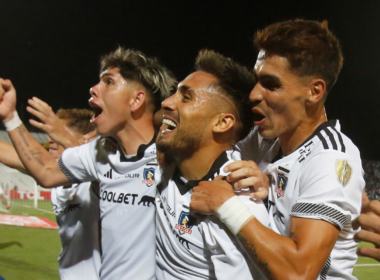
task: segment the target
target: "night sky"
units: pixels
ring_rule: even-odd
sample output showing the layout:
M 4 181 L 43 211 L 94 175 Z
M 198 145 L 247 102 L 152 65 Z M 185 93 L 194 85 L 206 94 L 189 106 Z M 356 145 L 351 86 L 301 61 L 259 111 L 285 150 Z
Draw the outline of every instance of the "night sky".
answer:
M 179 81 L 193 70 L 193 65 L 197 52 L 203 48 L 213 49 L 251 68 L 254 66 L 256 55 L 252 42 L 254 31 L 274 22 L 297 18 L 328 20 L 330 27 L 341 41 L 345 60 L 344 66 L 337 83 L 329 95 L 326 105 L 327 114 L 330 119 L 340 119 L 342 126 L 342 131 L 351 138 L 361 151 L 362 158 L 380 160 L 380 60 L 380 1 L 303 1 L 299 3 L 295 1 L 160 1 L 123 1 L 109 0 L 100 2 L 92 1 L 38 1 L 18 0 L 8 1 L 0 0 L 0 77 L 12 79 L 18 94 L 18 112 L 25 122 L 30 116 L 25 109 L 27 99 L 36 96 L 50 104 L 54 110 L 61 108 L 88 108 L 89 88 L 98 82 L 99 60 L 102 55 L 115 49 L 119 45 L 143 51 L 148 55 L 155 56 L 175 74 Z

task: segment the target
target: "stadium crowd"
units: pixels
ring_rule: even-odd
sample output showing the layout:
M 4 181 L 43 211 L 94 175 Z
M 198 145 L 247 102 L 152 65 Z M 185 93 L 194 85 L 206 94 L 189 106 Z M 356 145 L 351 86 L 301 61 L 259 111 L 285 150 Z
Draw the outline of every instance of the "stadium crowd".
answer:
M 367 195 L 370 200 L 380 200 L 380 161 L 363 160 L 363 168 L 365 172 L 365 176 L 364 176 L 366 183 L 366 187 L 365 187 Z
M 365 184 L 359 149 L 340 130 L 339 121 L 327 119 L 324 105 L 329 92 L 336 82 L 344 61 L 339 42 L 325 22 L 297 20 L 272 24 L 256 33 L 254 43 L 258 53 L 254 72 L 214 51 L 202 49 L 196 58 L 194 71 L 177 84 L 171 72 L 155 59 L 122 47 L 101 58 L 99 83 L 91 88 L 89 103 L 95 113 L 82 122 L 76 114 L 53 113 L 49 105 L 36 97 L 29 100 L 27 110 L 41 121 L 31 120 L 31 124 L 45 131 L 51 137 L 49 153 L 30 135 L 18 116 L 16 109 L 16 91 L 11 81 L 0 79 L 0 116 L 13 143 L 2 162 L 29 173 L 45 188 L 54 188 L 54 202 L 62 244 L 60 271 L 61 279 L 278 279 L 356 279 L 351 275 L 359 253 L 380 260 L 380 206 L 378 201 L 369 201 L 363 192 Z M 373 242 L 378 248 L 362 247 L 357 253 L 357 241 Z M 95 127 L 97 136 L 84 126 L 89 122 Z M 159 123 L 158 132 L 153 123 Z

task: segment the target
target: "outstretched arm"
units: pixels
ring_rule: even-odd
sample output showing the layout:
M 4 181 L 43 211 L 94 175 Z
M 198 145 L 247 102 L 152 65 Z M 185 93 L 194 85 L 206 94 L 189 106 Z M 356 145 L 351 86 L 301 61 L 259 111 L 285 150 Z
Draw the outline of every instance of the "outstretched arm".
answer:
M 13 143 L 19 157 L 25 167 L 36 180 L 40 182 L 43 187 L 53 187 L 68 184 L 70 182 L 64 173 L 60 169 L 57 161 L 46 151 L 44 147 L 37 142 L 30 134 L 18 118 L 15 108 L 16 102 L 16 92 L 10 80 L 0 79 L 0 119 L 2 120 L 8 131 L 9 136 Z
M 11 144 L 1 141 L 0 142 L 0 162 L 9 167 L 12 168 L 16 169 L 23 173 L 28 174 L 30 174 L 28 172 L 22 163 L 15 149 Z

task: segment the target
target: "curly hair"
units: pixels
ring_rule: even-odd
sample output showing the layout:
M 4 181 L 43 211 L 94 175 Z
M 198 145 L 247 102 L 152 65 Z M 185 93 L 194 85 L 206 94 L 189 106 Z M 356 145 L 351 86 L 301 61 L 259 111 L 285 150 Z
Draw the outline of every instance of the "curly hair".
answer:
M 234 104 L 237 110 L 238 118 L 240 121 L 242 126 L 236 135 L 237 141 L 245 138 L 253 127 L 253 123 L 252 104 L 249 99 L 249 96 L 256 83 L 255 77 L 252 72 L 245 67 L 226 57 L 212 50 L 201 50 L 196 60 L 195 67 L 197 71 L 202 71 L 214 75 L 218 80 L 217 86 L 221 89 L 223 94 Z
M 102 57 L 100 70 L 102 72 L 110 68 L 119 68 L 120 72 L 124 79 L 137 82 L 144 86 L 149 92 L 153 98 L 153 100 L 155 111 L 159 110 L 161 106 L 161 102 L 165 99 L 170 96 L 171 91 L 176 87 L 176 81 L 170 71 L 159 63 L 156 58 L 152 58 L 148 57 L 140 51 L 136 51 L 119 47 L 118 49 Z
M 95 128 L 91 123 L 90 120 L 92 117 L 94 113 L 92 111 L 85 109 L 59 109 L 56 114 L 59 119 L 60 119 L 68 120 L 67 126 L 70 128 L 75 130 L 82 134 L 86 134 L 96 129 Z
M 315 76 L 324 79 L 328 91 L 332 88 L 336 81 L 343 64 L 343 57 L 339 40 L 336 37 L 328 28 L 328 21 L 321 22 L 301 19 L 296 19 L 290 21 L 275 23 L 255 33 L 254 44 L 257 50 L 265 50 L 268 55 L 278 55 L 287 58 L 290 66 L 290 71 L 300 76 Z

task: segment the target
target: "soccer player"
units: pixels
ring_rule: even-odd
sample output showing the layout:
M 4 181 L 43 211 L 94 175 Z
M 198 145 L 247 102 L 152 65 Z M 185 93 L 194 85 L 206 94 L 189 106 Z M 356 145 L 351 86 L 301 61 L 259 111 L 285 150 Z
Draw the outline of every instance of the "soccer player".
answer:
M 81 184 L 71 184 L 51 189 L 51 198 L 53 206 L 53 210 L 57 218 L 58 230 L 62 245 L 62 249 L 58 258 L 59 264 L 59 272 L 62 280 L 88 279 L 93 280 L 99 279 L 99 272 L 101 261 L 99 229 L 100 225 L 99 200 L 98 194 L 99 192 L 97 183 L 86 182 Z M 90 122 L 93 113 L 85 109 L 59 109 L 56 116 L 49 106 L 41 100 L 34 98 L 30 103 L 40 110 L 28 109 L 45 121 L 44 124 L 34 121 L 32 123 L 42 128 L 46 131 L 46 126 L 50 127 L 51 134 L 48 140 L 50 144 L 49 151 L 53 158 L 58 159 L 62 154 L 64 147 L 56 143 L 51 137 L 58 139 L 67 139 L 65 143 L 82 142 L 83 136 L 95 129 Z M 24 173 L 28 173 L 19 158 L 13 146 L 7 143 L 0 142 L 0 162 L 10 167 L 15 168 Z
M 263 277 L 248 256 L 236 237 L 220 221 L 213 217 L 194 217 L 189 214 L 189 205 L 193 188 L 201 180 L 211 180 L 219 175 L 224 176 L 228 174 L 223 171 L 224 166 L 240 158 L 240 153 L 233 148 L 234 144 L 248 134 L 252 125 L 251 105 L 248 98 L 249 93 L 255 83 L 252 73 L 245 68 L 215 52 L 206 50 L 200 52 L 196 61 L 196 71 L 184 79 L 179 85 L 176 93 L 163 102 L 164 115 L 157 141 L 157 150 L 173 158 L 175 162 L 162 168 L 162 174 L 156 172 L 158 193 L 157 198 L 157 267 L 156 271 L 157 279 L 246 279 L 258 279 Z M 238 194 L 238 198 L 249 212 L 254 214 L 264 226 L 268 226 L 268 214 L 261 200 L 251 201 L 249 194 Z
M 328 93 L 336 81 L 343 61 L 339 42 L 327 27 L 327 22 L 295 20 L 273 24 L 256 33 L 255 44 L 260 52 L 255 67 L 258 82 L 250 94 L 250 99 L 255 105 L 252 109 L 254 115 L 256 128 L 241 145 L 244 159 L 255 159 L 257 163 L 251 162 L 246 163 L 238 162 L 228 166 L 226 171 L 235 171 L 228 180 L 232 182 L 245 172 L 245 181 L 237 183 L 237 187 L 255 184 L 254 180 L 262 167 L 270 162 L 265 171 L 269 178 L 269 213 L 271 229 L 262 226 L 253 215 L 244 221 L 224 220 L 232 213 L 242 207 L 227 181 L 201 182 L 199 186 L 195 187 L 190 206 L 192 211 L 200 213 L 213 213 L 226 222 L 227 227 L 239 228 L 238 236 L 254 261 L 270 279 L 353 279 L 352 270 L 357 259 L 352 222 L 360 213 L 362 191 L 364 187 L 363 173 L 359 151 L 349 138 L 340 132 L 339 122 L 333 120 L 327 121 L 324 105 Z
M 18 119 L 15 110 L 15 91 L 10 81 L 0 80 L 6 91 L 0 104 L 0 116 L 4 123 L 20 157 L 26 167 L 44 186 L 48 187 L 96 180 L 100 182 L 100 197 L 102 260 L 100 279 L 155 279 L 155 210 L 154 199 L 156 190 L 154 177 L 148 178 L 148 174 L 154 174 L 156 163 L 155 133 L 153 125 L 153 114 L 160 106 L 162 100 L 169 95 L 175 81 L 167 70 L 154 59 L 146 56 L 140 52 L 120 48 L 101 59 L 100 82 L 90 89 L 91 98 L 89 102 L 95 113 L 90 122 L 95 125 L 97 133 L 103 137 L 81 146 L 65 150 L 58 163 L 33 139 Z
M 11 208 L 10 207 L 7 200 L 4 195 L 4 192 L 1 185 L 0 186 L 0 199 L 7 210 Z

